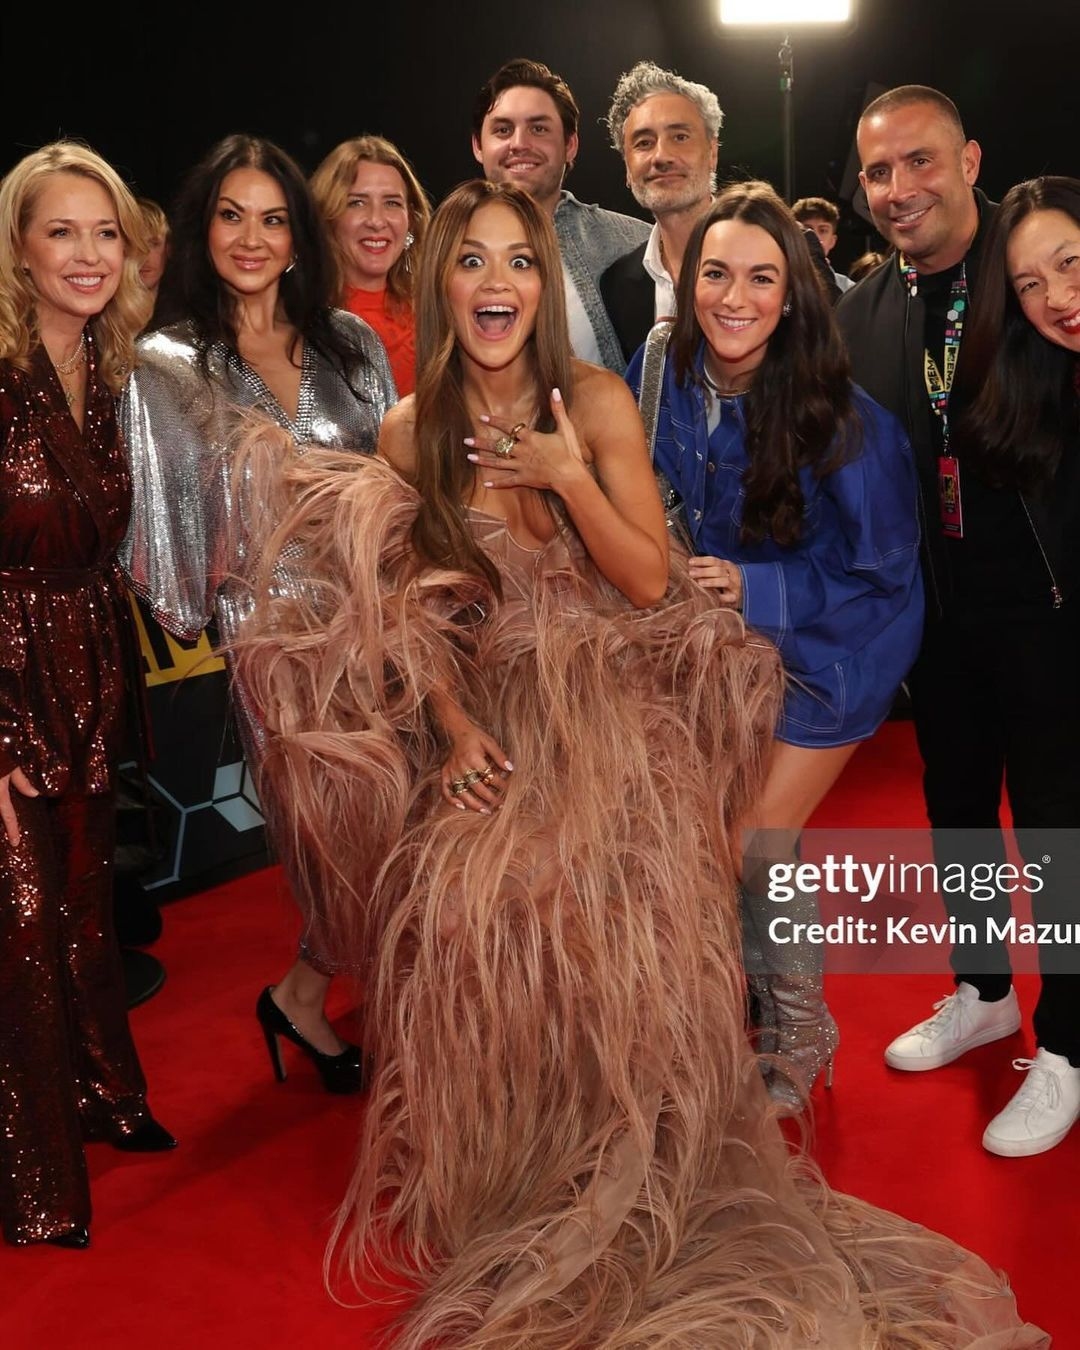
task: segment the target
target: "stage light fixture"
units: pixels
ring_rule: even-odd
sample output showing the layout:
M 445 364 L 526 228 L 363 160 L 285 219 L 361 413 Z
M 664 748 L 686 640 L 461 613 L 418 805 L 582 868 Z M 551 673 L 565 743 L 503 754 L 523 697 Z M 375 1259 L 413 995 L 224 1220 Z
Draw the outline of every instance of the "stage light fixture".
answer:
M 795 26 L 814 23 L 838 23 L 848 21 L 852 16 L 853 0 L 719 0 L 720 20 L 722 24 L 763 26 L 772 25 Z
M 790 31 L 808 26 L 846 23 L 853 18 L 854 0 L 719 0 L 719 18 L 722 26 L 746 29 L 775 29 L 784 36 L 778 54 L 780 81 L 783 144 L 783 195 L 789 206 L 794 200 L 794 113 L 793 106 L 794 62 Z

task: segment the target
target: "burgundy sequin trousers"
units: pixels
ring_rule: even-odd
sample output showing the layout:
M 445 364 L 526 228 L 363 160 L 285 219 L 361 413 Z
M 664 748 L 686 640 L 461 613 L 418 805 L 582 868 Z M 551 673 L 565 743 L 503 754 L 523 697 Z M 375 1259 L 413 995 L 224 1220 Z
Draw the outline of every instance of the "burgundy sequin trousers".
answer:
M 44 1240 L 72 1226 L 90 1223 L 90 1199 L 83 1141 L 129 1131 L 147 1117 L 145 1082 L 129 1031 L 120 958 L 112 921 L 112 884 L 115 808 L 112 794 L 27 798 L 12 789 L 23 837 L 15 849 L 0 837 L 0 1211 L 5 1239 L 16 1244 Z

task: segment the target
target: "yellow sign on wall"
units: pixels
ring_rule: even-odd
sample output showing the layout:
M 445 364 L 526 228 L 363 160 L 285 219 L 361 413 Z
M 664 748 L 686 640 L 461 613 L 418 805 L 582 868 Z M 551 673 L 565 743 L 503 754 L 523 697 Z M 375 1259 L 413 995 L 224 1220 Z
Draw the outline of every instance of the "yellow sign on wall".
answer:
M 129 593 L 140 648 L 145 665 L 145 681 L 148 688 L 177 681 L 186 678 L 211 674 L 225 669 L 224 659 L 215 653 L 204 630 L 194 642 L 188 642 L 175 638 L 152 619 L 147 620 L 135 597 Z

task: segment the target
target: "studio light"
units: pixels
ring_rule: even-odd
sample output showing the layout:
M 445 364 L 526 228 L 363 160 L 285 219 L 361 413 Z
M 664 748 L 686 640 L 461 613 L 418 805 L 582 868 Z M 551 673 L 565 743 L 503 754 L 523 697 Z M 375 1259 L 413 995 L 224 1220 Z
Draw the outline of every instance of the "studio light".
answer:
M 790 206 L 794 198 L 794 113 L 793 106 L 794 62 L 790 31 L 810 26 L 847 23 L 853 18 L 854 0 L 719 0 L 719 18 L 723 26 L 754 30 L 774 29 L 784 37 L 778 53 L 782 115 L 783 149 L 783 196 Z
M 804 24 L 847 22 L 852 14 L 852 0 L 720 0 L 720 20 L 722 24 L 798 26 Z

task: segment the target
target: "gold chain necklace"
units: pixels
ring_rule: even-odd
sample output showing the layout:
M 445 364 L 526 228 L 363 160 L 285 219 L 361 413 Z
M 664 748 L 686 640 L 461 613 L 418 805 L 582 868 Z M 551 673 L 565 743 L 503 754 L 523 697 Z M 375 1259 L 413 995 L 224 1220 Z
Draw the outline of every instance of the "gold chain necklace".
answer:
M 81 333 L 78 347 L 73 355 L 63 362 L 53 362 L 56 371 L 69 409 L 73 406 L 77 395 L 77 391 L 68 387 L 65 377 L 73 375 L 79 368 L 87 363 L 87 346 L 85 332 Z

